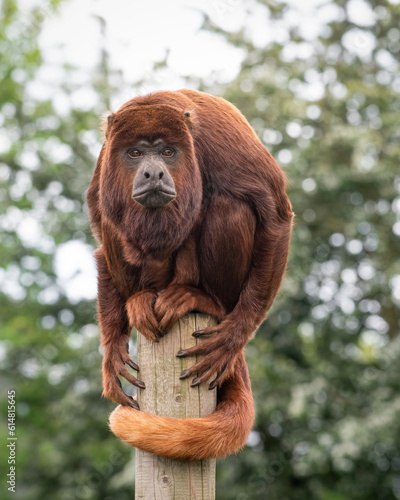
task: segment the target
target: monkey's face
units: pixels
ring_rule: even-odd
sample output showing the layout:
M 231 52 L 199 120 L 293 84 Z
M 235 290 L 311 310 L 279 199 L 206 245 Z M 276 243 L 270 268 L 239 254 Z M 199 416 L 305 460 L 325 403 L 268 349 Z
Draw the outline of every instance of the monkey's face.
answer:
M 125 232 L 131 234 L 130 238 L 137 238 L 145 230 L 137 228 L 142 223 L 144 228 L 151 223 L 153 239 L 155 228 L 158 223 L 160 230 L 160 238 L 165 240 L 165 225 L 177 224 L 190 226 L 200 210 L 202 197 L 202 181 L 194 147 L 194 143 L 190 127 L 190 117 L 183 111 L 167 105 L 154 105 L 132 106 L 127 105 L 108 118 L 102 159 L 100 164 L 99 207 L 109 219 L 120 226 L 122 220 Z
M 124 163 L 132 171 L 133 175 L 132 197 L 134 201 L 147 208 L 161 208 L 174 200 L 176 196 L 175 185 L 170 172 L 178 167 L 179 161 L 181 154 L 179 149 L 175 146 L 169 145 L 162 139 L 157 139 L 150 142 L 145 140 L 141 140 L 124 149 L 122 154 Z

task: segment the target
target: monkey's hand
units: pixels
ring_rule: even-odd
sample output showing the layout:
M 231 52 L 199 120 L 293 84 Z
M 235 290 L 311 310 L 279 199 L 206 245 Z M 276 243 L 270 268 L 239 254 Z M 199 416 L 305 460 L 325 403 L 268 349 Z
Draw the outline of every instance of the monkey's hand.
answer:
M 202 383 L 207 381 L 214 376 L 214 380 L 209 385 L 209 390 L 219 386 L 232 375 L 237 357 L 245 346 L 245 339 L 249 338 L 235 325 L 227 318 L 218 325 L 204 329 L 193 333 L 194 337 L 201 337 L 209 335 L 213 335 L 212 337 L 191 348 L 179 351 L 177 357 L 184 357 L 198 355 L 204 355 L 204 357 L 190 368 L 182 372 L 180 378 L 183 379 L 191 376 L 197 373 L 197 377 L 192 380 L 191 386 L 194 387 Z
M 104 345 L 103 370 L 103 396 L 108 398 L 119 404 L 126 406 L 130 406 L 136 409 L 139 409 L 138 403 L 131 397 L 125 394 L 122 388 L 121 383 L 118 377 L 122 377 L 132 384 L 143 389 L 145 388 L 145 384 L 132 375 L 127 369 L 125 365 L 127 365 L 137 372 L 140 368 L 134 363 L 129 355 L 129 338 L 122 334 L 118 341 Z
M 129 298 L 126 304 L 126 309 L 130 326 L 135 328 L 148 339 L 157 342 L 163 334 L 159 326 L 159 324 L 154 312 L 153 306 L 157 298 L 156 292 L 152 290 L 143 290 Z
M 186 314 L 194 310 L 214 316 L 218 320 L 223 317 L 224 313 L 223 309 L 209 296 L 201 290 L 187 285 L 179 284 L 171 284 L 166 290 L 159 292 L 154 307 L 154 311 L 159 322 L 159 328 L 164 331 L 169 330 L 173 325 L 177 321 Z

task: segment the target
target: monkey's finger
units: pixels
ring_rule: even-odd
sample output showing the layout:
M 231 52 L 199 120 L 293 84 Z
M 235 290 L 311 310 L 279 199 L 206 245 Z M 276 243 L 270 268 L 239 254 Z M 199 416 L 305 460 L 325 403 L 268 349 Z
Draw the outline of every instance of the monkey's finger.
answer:
M 135 409 L 140 410 L 140 408 L 138 402 L 137 403 L 136 399 L 133 398 L 129 396 L 128 397 L 130 401 L 130 406 Z
M 208 356 L 206 356 L 197 363 L 188 369 L 182 371 L 180 375 L 180 379 L 184 379 L 189 377 L 195 373 L 203 375 L 206 371 L 211 370 L 212 374 L 216 372 L 215 365 L 215 359 Z
M 226 363 L 222 368 L 217 375 L 217 376 L 209 385 L 209 390 L 211 390 L 215 388 L 215 387 L 219 387 L 228 377 L 227 371 L 228 363 Z
M 193 347 L 188 349 L 177 351 L 179 352 L 175 355 L 178 357 L 182 357 L 191 356 L 198 354 L 203 354 L 206 352 L 204 347 L 201 345 Z
M 165 303 L 167 301 L 172 301 L 170 300 L 176 301 L 185 294 L 185 290 L 182 290 L 182 287 L 179 285 L 170 285 L 165 289 L 157 293 L 157 302 Z
M 157 339 L 157 335 L 159 328 L 159 322 L 155 315 L 153 311 L 147 315 L 145 319 L 142 323 L 144 328 L 146 329 L 148 333 L 153 334 Z
M 167 313 L 168 308 L 164 305 L 165 303 L 163 299 L 163 297 L 159 298 L 157 298 L 156 301 L 153 306 L 153 309 L 156 317 L 159 318 L 163 316 Z
M 202 330 L 195 331 L 192 335 L 195 337 L 201 337 L 209 335 L 216 333 L 219 333 L 221 330 L 221 325 L 217 325 L 215 326 L 206 328 Z
M 106 385 L 103 392 L 103 396 L 108 398 L 115 402 L 115 403 L 120 404 L 124 406 L 129 406 L 138 410 L 140 409 L 138 404 L 136 400 L 129 396 L 123 391 L 121 383 L 118 377 L 114 377 L 113 382 L 109 381 Z
M 132 369 L 136 371 L 140 371 L 138 365 L 135 363 L 133 361 L 130 357 L 125 363 L 126 364 L 132 368 Z
M 210 354 L 221 346 L 221 341 L 217 336 L 212 338 L 208 339 L 193 347 L 186 349 L 181 350 L 177 352 L 177 357 L 183 357 L 196 355 L 201 354 Z
M 180 301 L 178 297 L 174 298 L 168 296 L 168 292 L 165 292 L 165 294 L 158 298 L 154 306 L 154 312 L 159 322 L 163 322 L 164 324 L 168 323 L 175 314 L 176 310 L 180 305 Z
M 192 381 L 190 385 L 192 386 L 190 387 L 195 387 L 200 384 L 208 380 L 214 375 L 215 375 L 215 369 L 212 367 L 194 379 Z
M 176 322 L 177 318 L 175 315 L 175 312 L 170 309 L 170 310 L 165 312 L 164 314 L 159 316 L 159 329 L 165 331 L 169 330 L 172 325 Z
M 149 340 L 153 341 L 154 342 L 159 342 L 159 339 L 161 335 L 159 331 L 158 326 L 153 329 L 149 328 L 144 324 L 138 324 L 136 328 L 137 328 L 138 333 L 139 332 L 145 337 Z
M 124 378 L 130 383 L 142 389 L 145 389 L 145 385 L 144 382 L 139 380 L 130 373 L 128 371 L 126 368 L 122 368 L 120 371 L 120 375 Z
M 177 357 L 183 357 L 192 356 L 200 354 L 206 354 L 212 351 L 206 342 L 203 343 L 190 348 L 181 350 L 177 352 Z
M 121 383 L 118 377 L 116 377 L 116 380 L 118 384 L 117 395 L 117 401 L 115 401 L 124 406 L 129 406 L 135 409 L 140 410 L 139 404 L 138 404 L 136 396 L 134 398 L 130 396 L 129 396 L 123 391 Z
M 130 396 L 126 395 L 124 391 L 121 388 L 116 396 L 110 399 L 114 400 L 113 401 L 124 406 L 129 406 L 137 410 L 140 410 L 139 404 Z

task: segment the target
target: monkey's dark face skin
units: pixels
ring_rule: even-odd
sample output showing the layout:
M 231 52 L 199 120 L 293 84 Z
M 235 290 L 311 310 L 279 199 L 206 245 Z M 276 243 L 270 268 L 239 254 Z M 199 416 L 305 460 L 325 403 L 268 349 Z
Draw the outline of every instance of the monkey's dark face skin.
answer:
M 175 184 L 170 173 L 178 163 L 180 156 L 180 152 L 176 146 L 167 145 L 162 139 L 158 139 L 152 142 L 141 140 L 124 150 L 123 155 L 123 159 L 126 164 L 134 173 L 134 177 L 132 195 L 133 200 L 138 203 L 147 208 L 162 208 L 176 198 Z

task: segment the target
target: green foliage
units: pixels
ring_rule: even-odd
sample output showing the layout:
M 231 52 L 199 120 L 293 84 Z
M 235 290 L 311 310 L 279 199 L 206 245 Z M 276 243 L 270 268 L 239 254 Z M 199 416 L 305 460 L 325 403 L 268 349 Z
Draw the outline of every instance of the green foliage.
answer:
M 240 75 L 222 91 L 224 96 L 240 108 L 287 174 L 289 194 L 296 214 L 289 266 L 280 296 L 258 334 L 247 349 L 257 407 L 257 424 L 245 451 L 218 464 L 217 499 L 261 499 L 382 500 L 400 498 L 400 422 L 399 372 L 400 242 L 399 99 L 400 5 L 388 1 L 366 2 L 376 15 L 376 23 L 362 29 L 349 19 L 346 0 L 336 0 L 335 19 L 325 25 L 316 41 L 308 42 L 300 27 L 291 30 L 288 42 L 255 47 L 246 32 L 225 33 L 205 17 L 204 28 L 218 33 L 247 53 Z M 0 250 L 1 360 L 2 410 L 6 414 L 5 390 L 16 389 L 18 453 L 16 498 L 89 499 L 132 498 L 133 453 L 110 434 L 105 421 L 114 404 L 101 398 L 101 357 L 94 301 L 73 302 L 60 284 L 54 270 L 54 258 L 61 245 L 72 240 L 91 245 L 84 199 L 99 147 L 98 122 L 113 93 L 105 52 L 90 84 L 98 103 L 88 110 L 74 107 L 69 97 L 79 88 L 73 78 L 74 68 L 65 67 L 63 83 L 52 91 L 63 97 L 67 107 L 61 113 L 51 91 L 47 99 L 38 99 L 31 87 L 43 64 L 36 40 L 45 16 L 56 15 L 59 2 L 44 2 L 34 11 L 22 14 L 15 0 L 3 0 L 0 23 L 0 112 L 1 138 L 0 161 L 1 245 Z M 290 8 L 283 2 L 260 1 L 271 24 L 284 20 Z M 0 465 L 3 478 L 8 471 L 6 450 L 1 447 Z M 364 47 L 369 35 L 374 42 L 370 56 Z M 198 83 L 202 89 L 219 93 L 221 88 Z

